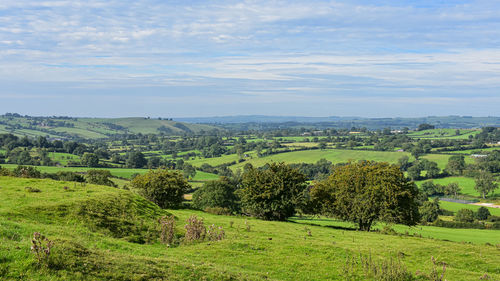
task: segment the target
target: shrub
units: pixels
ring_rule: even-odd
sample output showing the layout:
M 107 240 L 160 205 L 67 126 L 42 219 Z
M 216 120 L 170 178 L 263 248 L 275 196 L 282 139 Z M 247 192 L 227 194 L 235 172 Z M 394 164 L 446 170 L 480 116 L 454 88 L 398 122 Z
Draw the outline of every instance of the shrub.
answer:
M 228 179 L 222 176 L 219 180 L 205 182 L 203 186 L 196 190 L 193 195 L 193 206 L 198 209 L 217 208 L 229 210 L 229 213 L 238 211 L 239 207 L 237 203 L 237 198 L 234 193 L 235 189 L 234 185 L 230 183 Z
M 215 207 L 209 207 L 204 209 L 205 212 L 217 215 L 230 215 L 232 214 L 231 210 L 227 208 Z
M 485 207 L 481 207 L 477 210 L 476 214 L 476 218 L 479 220 L 487 220 L 490 215 L 491 217 L 491 214 L 487 208 Z
M 33 237 L 31 241 L 31 251 L 35 256 L 37 260 L 37 264 L 40 265 L 45 264 L 43 265 L 48 266 L 51 252 L 51 248 L 53 247 L 53 242 L 46 238 L 45 236 L 38 232 L 34 232 Z
M 206 228 L 204 225 L 203 219 L 198 219 L 196 215 L 191 215 L 193 216 L 190 216 L 185 227 L 186 232 L 184 240 L 186 242 L 191 242 L 201 240 L 201 241 L 205 239 L 206 233 Z
M 65 181 L 84 182 L 85 182 L 85 178 L 81 175 L 75 172 L 67 171 L 60 171 L 56 173 L 57 177 L 58 180 Z
M 474 222 L 474 213 L 472 210 L 468 209 L 460 209 L 455 216 L 455 221 L 461 222 L 465 222 L 470 223 Z
M 13 176 L 13 174 L 10 170 L 6 168 L 0 167 L 0 176 Z
M 439 214 L 439 200 L 432 201 L 434 202 L 428 201 L 424 202 L 422 206 L 419 209 L 422 221 L 429 222 L 433 222 L 438 218 Z
M 180 172 L 166 169 L 158 169 L 156 170 L 151 170 L 147 173 L 143 175 L 139 175 L 134 178 L 131 183 L 131 186 L 138 190 L 139 193 L 147 199 L 156 204 L 162 208 L 173 208 L 178 207 L 183 200 L 183 195 L 189 190 L 190 186 Z
M 91 184 L 104 185 L 115 187 L 116 187 L 116 184 L 112 181 L 110 180 L 111 176 L 111 174 L 109 170 L 88 170 L 87 173 L 86 177 L 86 181 Z
M 15 177 L 30 178 L 39 178 L 41 177 L 41 173 L 35 167 L 31 166 L 23 166 L 19 165 L 21 166 L 17 166 L 12 172 Z

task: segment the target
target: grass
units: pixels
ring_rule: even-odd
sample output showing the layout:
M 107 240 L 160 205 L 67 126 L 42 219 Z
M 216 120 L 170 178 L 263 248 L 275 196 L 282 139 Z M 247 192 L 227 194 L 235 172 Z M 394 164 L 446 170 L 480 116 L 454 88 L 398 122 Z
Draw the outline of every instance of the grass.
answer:
M 481 206 L 469 204 L 464 204 L 452 202 L 442 201 L 440 201 L 440 207 L 447 210 L 451 211 L 456 212 L 461 209 L 469 209 L 475 211 L 481 207 Z M 498 208 L 494 208 L 486 207 L 490 212 L 491 214 L 496 216 L 500 216 L 500 209 Z M 496 239 L 500 240 L 500 237 Z
M 76 155 L 67 153 L 53 152 L 49 152 L 49 157 L 50 157 L 52 161 L 60 163 L 62 165 L 67 165 L 69 161 L 76 162 L 80 162 L 80 157 Z
M 431 130 L 416 131 L 408 133 L 408 136 L 413 138 L 430 139 L 468 139 L 471 134 L 473 136 L 480 133 L 480 130 L 474 129 L 459 129 L 459 135 L 456 135 L 456 129 L 429 129 Z
M 399 234 L 421 236 L 427 238 L 458 242 L 467 242 L 480 244 L 489 243 L 495 244 L 500 242 L 500 230 L 468 229 L 460 229 L 429 226 L 417 226 L 411 227 L 403 225 L 388 225 Z M 299 223 L 324 226 L 346 228 L 357 228 L 354 223 L 347 222 L 326 218 L 295 217 L 290 220 Z M 378 223 L 372 228 L 375 230 L 382 230 L 386 224 L 382 223 Z
M 450 183 L 454 182 L 458 183 L 461 189 L 460 193 L 466 195 L 477 197 L 481 197 L 481 194 L 474 189 L 475 185 L 475 180 L 472 178 L 460 176 L 451 176 L 453 177 L 448 177 L 436 179 L 431 180 L 436 184 L 447 185 Z M 500 189 L 497 189 L 494 193 L 490 193 L 489 197 L 490 196 L 499 197 L 500 195 Z M 426 180 L 424 181 L 418 181 L 416 182 L 418 186 L 421 186 L 421 184 L 430 180 Z
M 193 214 L 203 217 L 206 225 L 214 224 L 224 227 L 227 239 L 217 242 L 205 242 L 168 248 L 154 240 L 147 244 L 132 243 L 129 237 L 98 226 L 86 213 L 82 215 L 70 210 L 100 206 L 120 219 L 133 222 L 139 220 L 145 225 L 161 215 L 163 211 L 127 191 L 106 187 L 79 185 L 66 192 L 62 187 L 68 183 L 45 180 L 0 177 L 0 197 L 4 198 L 0 207 L 0 279 L 55 280 L 99 279 L 144 280 L 154 279 L 187 280 L 346 280 L 343 270 L 347 257 L 370 254 L 375 261 L 382 261 L 399 256 L 410 272 L 420 271 L 430 272 L 432 268 L 431 255 L 448 264 L 445 277 L 449 280 L 476 280 L 486 273 L 494 280 L 500 278 L 500 270 L 497 262 L 500 258 L 500 253 L 496 246 L 450 242 L 418 237 L 385 235 L 375 232 L 361 232 L 331 227 L 317 226 L 288 222 L 270 222 L 242 217 L 218 216 L 191 210 L 169 210 L 177 219 L 177 233 L 183 233 L 183 223 Z M 55 243 L 50 267 L 37 267 L 29 250 L 31 234 L 39 230 Z M 350 278 L 356 280 L 366 280 L 361 269 L 354 269 Z M 28 185 L 40 189 L 39 193 L 28 193 L 23 188 Z M 476 237 L 479 232 L 471 231 L 469 237 Z M 246 231 L 246 225 L 250 225 L 250 231 Z
M 66 192 L 62 187 L 68 183 L 47 180 L 21 179 L 0 177 L 0 197 L 4 198 L 0 207 L 0 280 L 78 280 L 83 279 L 148 280 L 153 279 L 188 280 L 347 280 L 343 270 L 347 257 L 370 254 L 375 261 L 383 261 L 400 256 L 409 272 L 421 271 L 430 272 L 432 268 L 431 255 L 448 264 L 445 277 L 449 280 L 476 280 L 486 273 L 494 280 L 500 278 L 500 270 L 497 262 L 500 258 L 497 246 L 451 242 L 417 237 L 385 235 L 375 232 L 361 232 L 331 227 L 317 226 L 288 222 L 270 222 L 242 217 L 218 216 L 191 210 L 169 210 L 177 219 L 177 233 L 182 234 L 184 221 L 193 214 L 203 218 L 206 225 L 215 224 L 223 227 L 226 232 L 226 239 L 218 242 L 205 242 L 168 248 L 154 240 L 147 244 L 132 243 L 129 237 L 98 226 L 85 212 L 81 215 L 70 210 L 101 206 L 116 215 L 118 219 L 146 224 L 152 221 L 165 212 L 126 191 L 113 188 L 89 185 L 76 187 Z M 38 230 L 55 242 L 50 267 L 37 267 L 29 250 L 31 234 Z M 367 280 L 361 269 L 354 269 L 350 274 L 352 280 Z M 40 189 L 40 193 L 29 193 L 23 189 L 27 185 Z M 478 232 L 471 231 L 469 236 L 476 237 Z M 246 225 L 250 225 L 250 231 L 246 231 Z
M 298 151 L 282 153 L 272 155 L 259 158 L 254 158 L 232 166 L 232 168 L 242 168 L 247 162 L 257 167 L 265 165 L 267 163 L 274 162 L 297 163 L 314 163 L 323 158 L 330 161 L 335 164 L 345 162 L 363 160 L 383 161 L 392 163 L 396 163 L 398 159 L 405 155 L 410 155 L 403 152 L 364 151 L 332 149 L 327 149 L 323 150 L 314 150 Z

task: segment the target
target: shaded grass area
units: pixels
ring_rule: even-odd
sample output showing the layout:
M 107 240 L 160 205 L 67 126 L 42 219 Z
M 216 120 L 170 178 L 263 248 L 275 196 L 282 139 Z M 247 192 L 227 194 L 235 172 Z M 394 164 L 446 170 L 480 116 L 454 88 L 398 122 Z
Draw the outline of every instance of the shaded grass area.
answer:
M 421 236 L 425 238 L 432 238 L 446 241 L 463 242 L 467 242 L 481 244 L 487 243 L 494 244 L 500 243 L 500 230 L 470 229 L 459 229 L 430 226 L 417 226 L 411 227 L 397 224 L 395 225 L 387 225 L 399 234 Z M 327 218 L 307 217 L 295 217 L 290 220 L 298 223 L 324 226 L 333 228 L 344 229 L 356 229 L 356 225 L 353 223 Z M 373 230 L 380 231 L 388 224 L 382 223 L 378 223 L 374 225 Z
M 168 248 L 154 239 L 148 244 L 140 244 L 123 235 L 115 235 L 126 231 L 113 232 L 108 228 L 99 228 L 94 225 L 108 217 L 134 221 L 134 225 L 146 225 L 164 212 L 127 191 L 106 187 L 88 185 L 78 186 L 71 191 L 63 190 L 64 182 L 46 180 L 0 177 L 0 279 L 11 280 L 77 280 L 81 279 L 136 280 L 265 280 L 346 280 L 344 266 L 348 257 L 370 254 L 377 262 L 400 257 L 410 272 L 430 272 L 433 266 L 430 260 L 431 255 L 448 264 L 445 277 L 449 280 L 476 280 L 486 273 L 494 280 L 500 278 L 500 269 L 498 265 L 500 254 L 496 246 L 449 242 L 417 237 L 386 235 L 374 232 L 362 232 L 290 222 L 271 222 L 242 217 L 218 216 L 191 210 L 168 210 L 177 217 L 177 233 L 183 234 L 183 225 L 189 216 L 195 214 L 204 219 L 206 225 L 214 224 L 224 227 L 227 239 L 217 242 L 204 242 Z M 37 267 L 29 250 L 31 234 L 39 230 L 55 243 L 49 267 Z M 362 270 L 354 268 L 349 274 L 351 280 L 368 280 Z M 28 185 L 40 189 L 39 193 L 29 193 L 23 188 Z M 92 216 L 102 208 L 109 215 Z M 83 205 L 88 210 L 81 215 L 73 210 L 81 210 Z M 475 231 L 470 236 L 477 236 Z

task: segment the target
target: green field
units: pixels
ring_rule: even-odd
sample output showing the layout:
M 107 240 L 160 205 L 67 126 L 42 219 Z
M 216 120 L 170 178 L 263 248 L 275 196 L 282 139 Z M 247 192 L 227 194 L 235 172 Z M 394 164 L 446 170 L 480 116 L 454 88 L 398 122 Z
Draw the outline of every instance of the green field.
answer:
M 473 178 L 457 176 L 452 176 L 454 177 L 450 177 L 435 179 L 431 180 L 436 184 L 447 185 L 450 183 L 454 182 L 458 183 L 461 189 L 460 193 L 466 195 L 474 196 L 476 197 L 480 197 L 481 195 L 474 188 L 475 184 L 475 180 Z M 500 196 L 500 189 L 497 189 L 494 193 L 490 193 L 490 196 Z M 420 186 L 424 181 L 416 181 L 417 185 Z
M 415 131 L 408 133 L 408 136 L 412 138 L 429 139 L 468 139 L 470 135 L 474 136 L 482 131 L 475 129 L 459 129 L 460 132 L 459 135 L 456 135 L 456 129 L 429 129 L 431 130 Z
M 469 210 L 477 211 L 481 206 L 469 204 L 463 204 L 452 202 L 442 201 L 441 199 L 440 204 L 441 208 L 451 211 L 456 212 L 461 209 L 471 209 Z M 491 214 L 496 216 L 500 216 L 500 208 L 493 208 L 487 207 Z
M 406 234 L 420 236 L 424 237 L 457 242 L 467 242 L 483 244 L 486 243 L 495 244 L 500 243 L 500 230 L 470 229 L 463 229 L 428 226 L 417 226 L 411 227 L 403 225 L 390 225 L 391 228 L 399 234 Z M 301 218 L 295 217 L 290 220 L 299 223 L 324 226 L 351 228 L 355 229 L 356 225 L 353 223 L 345 222 L 327 218 L 311 218 L 305 217 Z M 372 228 L 376 230 L 382 230 L 386 224 L 382 223 L 378 223 Z
M 91 206 L 99 206 L 107 212 L 116 212 L 116 218 L 143 224 L 155 223 L 157 218 L 165 212 L 127 191 L 114 188 L 89 185 L 83 186 L 78 185 L 70 190 L 62 189 L 68 183 L 46 180 L 0 177 L 0 265 L 0 280 L 49 280 L 112 279 L 145 280 L 159 279 L 180 280 L 368 280 L 360 266 L 344 271 L 347 259 L 364 255 L 378 262 L 401 257 L 401 261 L 411 274 L 419 271 L 429 273 L 432 269 L 431 256 L 447 264 L 445 279 L 450 280 L 477 280 L 486 273 L 493 280 L 500 280 L 500 253 L 496 246 L 481 243 L 500 236 L 492 231 L 489 239 L 481 231 L 469 230 L 469 237 L 478 241 L 472 244 L 437 240 L 419 237 L 386 235 L 375 232 L 364 232 L 298 223 L 262 221 L 244 217 L 217 216 L 190 210 L 167 210 L 177 217 L 177 230 L 180 235 L 184 232 L 183 224 L 189 216 L 195 214 L 204 219 L 206 225 L 214 224 L 223 227 L 226 233 L 226 239 L 218 242 L 204 242 L 169 248 L 153 240 L 148 244 L 129 243 L 130 237 L 118 238 L 114 230 L 94 225 L 93 217 L 73 210 L 85 210 Z M 39 231 L 54 241 L 51 267 L 37 267 L 30 251 L 30 239 L 34 231 Z M 428 229 L 426 233 L 449 240 L 466 235 L 465 230 L 450 229 L 442 233 Z M 40 189 L 35 193 L 26 191 L 25 186 Z
M 52 160 L 52 161 L 60 163 L 62 165 L 67 165 L 69 161 L 75 162 L 79 162 L 80 161 L 80 157 L 76 155 L 67 153 L 54 152 L 50 152 L 49 155 L 49 156 Z

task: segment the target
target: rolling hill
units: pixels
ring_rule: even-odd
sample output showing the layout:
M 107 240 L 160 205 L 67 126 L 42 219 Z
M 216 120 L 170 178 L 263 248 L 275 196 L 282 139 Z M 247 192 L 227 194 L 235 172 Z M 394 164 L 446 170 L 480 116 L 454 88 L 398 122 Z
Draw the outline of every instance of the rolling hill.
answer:
M 181 135 L 194 133 L 197 134 L 203 131 L 220 130 L 214 126 L 179 122 L 165 119 L 154 119 L 141 117 L 119 118 L 87 118 L 65 117 L 44 117 L 22 116 L 18 114 L 6 114 L 0 116 L 0 133 L 11 133 L 20 136 L 26 136 L 30 137 L 45 136 L 49 138 L 74 139 L 104 139 L 117 134 L 135 133 L 150 134 Z

